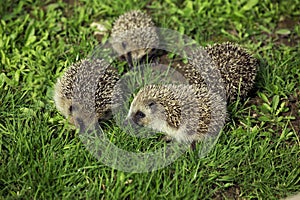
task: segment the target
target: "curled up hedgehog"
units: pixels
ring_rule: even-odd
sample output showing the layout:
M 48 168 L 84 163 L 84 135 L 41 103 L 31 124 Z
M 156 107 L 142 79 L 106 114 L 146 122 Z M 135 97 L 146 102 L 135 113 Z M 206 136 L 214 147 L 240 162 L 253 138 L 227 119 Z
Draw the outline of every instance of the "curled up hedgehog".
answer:
M 158 46 L 159 40 L 158 35 L 154 26 L 155 26 L 150 16 L 138 10 L 133 10 L 122 15 L 118 17 L 118 19 L 114 22 L 113 27 L 111 33 L 111 38 L 110 42 L 113 48 L 118 54 L 120 56 L 124 56 L 129 63 L 132 63 L 132 61 L 137 61 L 150 52 L 153 48 Z
M 114 94 L 114 88 L 119 78 L 119 76 L 116 70 L 102 59 L 84 59 L 70 66 L 61 77 L 57 81 L 54 90 L 54 101 L 57 108 L 65 117 L 69 119 L 71 123 L 81 126 L 87 124 L 91 117 L 95 116 L 96 120 L 104 121 L 110 119 L 112 107 L 118 105 L 111 102 L 111 100 Z

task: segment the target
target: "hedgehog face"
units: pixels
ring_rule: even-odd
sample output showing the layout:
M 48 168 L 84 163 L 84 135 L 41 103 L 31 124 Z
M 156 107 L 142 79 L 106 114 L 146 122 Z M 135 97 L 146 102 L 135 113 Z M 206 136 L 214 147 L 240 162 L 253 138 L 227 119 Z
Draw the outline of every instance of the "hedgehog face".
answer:
M 56 105 L 57 109 L 62 113 L 62 115 L 66 117 L 66 118 L 71 117 L 71 104 L 72 104 L 70 99 L 65 98 L 61 97 L 56 97 L 54 98 Z
M 135 124 L 141 126 L 150 128 L 154 130 L 160 131 L 164 131 L 164 130 L 167 125 L 165 113 L 164 108 L 162 105 L 157 102 L 153 100 L 149 100 L 141 101 L 143 102 L 136 100 L 139 98 L 137 98 L 132 102 L 127 118 L 127 120 L 131 121 Z
M 67 119 L 71 114 L 70 109 L 72 103 L 71 99 L 67 98 L 62 92 L 62 84 L 60 79 L 59 78 L 55 86 L 54 95 L 54 101 L 57 108 Z
M 86 131 L 89 127 L 90 129 L 94 123 L 98 120 L 98 116 L 97 113 L 93 112 L 91 111 L 93 110 L 87 110 L 81 103 L 73 101 L 72 104 L 69 109 L 70 115 L 70 122 L 73 124 L 82 131 Z
M 70 99 L 55 96 L 56 105 L 58 110 L 67 118 L 69 118 L 70 123 L 76 125 L 76 121 L 81 121 L 75 118 L 85 118 L 83 116 L 85 112 L 83 109 L 80 105 L 75 103 Z M 111 119 L 112 118 L 112 114 L 111 105 L 104 105 L 101 107 L 97 108 L 95 113 L 92 115 L 96 116 L 99 121 L 107 121 Z

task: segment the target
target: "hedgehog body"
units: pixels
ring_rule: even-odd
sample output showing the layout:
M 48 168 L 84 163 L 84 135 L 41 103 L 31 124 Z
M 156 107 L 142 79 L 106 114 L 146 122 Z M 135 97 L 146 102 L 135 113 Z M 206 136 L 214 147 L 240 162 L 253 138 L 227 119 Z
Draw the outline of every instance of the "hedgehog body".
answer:
M 154 26 L 155 26 L 150 16 L 138 10 L 134 10 L 126 13 L 122 15 L 114 22 L 111 34 L 112 37 L 110 42 L 111 42 L 113 49 L 117 52 L 119 56 L 125 56 L 126 60 L 131 63 L 133 61 L 137 61 L 150 52 L 153 48 L 157 47 L 159 42 L 158 35 Z
M 59 78 L 55 86 L 54 97 L 55 104 L 57 108 L 65 117 L 70 119 L 70 122 L 76 124 L 80 118 L 81 122 L 92 117 L 86 117 L 86 115 L 94 116 L 100 120 L 106 120 L 111 118 L 111 108 L 117 105 L 112 102 L 112 96 L 117 94 L 117 91 L 113 90 L 119 78 L 117 71 L 111 66 L 101 59 L 89 60 L 85 59 L 72 65 L 67 69 L 61 78 Z
M 205 86 L 201 87 L 192 85 L 178 84 L 180 85 L 170 84 L 166 85 L 150 85 L 146 86 L 139 91 L 131 104 L 126 120 L 132 122 L 140 126 L 150 128 L 156 131 L 162 132 L 180 142 L 193 143 L 191 142 L 202 140 L 213 135 L 218 134 L 218 129 L 224 120 L 226 112 L 225 107 L 222 103 L 222 99 L 218 95 L 210 93 Z M 212 102 L 220 102 L 217 107 L 212 107 L 213 106 Z M 214 114 L 212 114 L 212 108 L 213 108 Z M 217 119 L 214 117 L 218 115 Z
M 227 97 L 229 101 L 236 100 L 237 97 L 245 98 L 254 85 L 257 71 L 258 64 L 258 60 L 255 58 L 243 48 L 238 45 L 228 42 L 219 44 L 215 44 L 207 47 L 205 49 L 212 60 L 219 70 L 222 78 L 223 79 Z
M 230 102 L 234 101 L 238 96 L 244 99 L 253 87 L 255 80 L 258 62 L 256 59 L 243 48 L 235 44 L 228 42 L 225 43 L 215 44 L 202 49 L 197 49 L 192 52 L 192 56 L 187 64 L 177 64 L 173 67 L 181 73 L 188 80 L 190 84 L 210 84 L 210 86 L 214 85 L 215 89 L 222 91 L 222 86 L 224 88 L 227 99 Z

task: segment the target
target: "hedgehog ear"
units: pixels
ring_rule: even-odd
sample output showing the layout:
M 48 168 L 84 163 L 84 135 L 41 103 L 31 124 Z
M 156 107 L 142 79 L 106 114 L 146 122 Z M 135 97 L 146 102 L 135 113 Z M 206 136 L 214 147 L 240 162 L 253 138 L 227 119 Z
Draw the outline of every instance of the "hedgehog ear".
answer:
M 151 101 L 148 103 L 149 108 L 150 107 L 151 107 L 155 105 L 155 102 Z
M 156 103 L 154 101 L 150 101 L 148 104 L 149 108 L 153 110 L 154 109 L 156 108 Z

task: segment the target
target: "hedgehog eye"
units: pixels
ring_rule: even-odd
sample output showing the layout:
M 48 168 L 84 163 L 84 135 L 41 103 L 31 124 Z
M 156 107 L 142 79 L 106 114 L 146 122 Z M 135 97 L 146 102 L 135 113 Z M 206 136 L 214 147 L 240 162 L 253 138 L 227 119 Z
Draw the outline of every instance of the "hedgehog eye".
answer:
M 146 116 L 143 112 L 139 111 L 137 111 L 135 115 L 136 117 L 140 119 L 140 118 L 144 118 Z
M 78 108 L 74 105 L 70 105 L 69 110 L 70 113 L 72 113 L 77 110 L 75 109 Z
M 78 106 L 74 105 L 70 105 L 69 110 L 70 113 L 72 113 L 78 109 Z
M 141 125 L 141 119 L 147 116 L 142 112 L 138 110 L 133 116 L 132 119 L 135 124 L 140 125 Z
M 69 112 L 72 113 L 73 109 L 73 108 L 72 104 L 69 108 Z
M 121 43 L 124 50 L 125 49 L 126 49 L 127 44 L 125 43 L 127 42 L 123 42 Z

